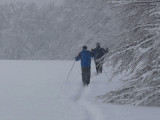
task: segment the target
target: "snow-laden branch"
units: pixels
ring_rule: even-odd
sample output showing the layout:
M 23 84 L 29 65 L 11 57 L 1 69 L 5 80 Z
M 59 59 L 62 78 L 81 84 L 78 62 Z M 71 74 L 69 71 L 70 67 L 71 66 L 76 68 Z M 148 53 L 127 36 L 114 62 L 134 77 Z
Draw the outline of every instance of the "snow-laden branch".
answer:
M 125 44 L 125 46 L 123 46 L 110 52 L 110 53 L 104 56 L 105 62 L 105 66 L 111 66 L 113 69 L 113 73 L 112 78 L 114 81 L 114 77 L 119 74 L 120 75 L 124 85 L 116 90 L 105 94 L 104 96 L 101 96 L 98 98 L 103 99 L 104 102 L 115 103 L 125 104 L 142 105 L 154 105 L 159 106 L 160 104 L 160 51 L 159 31 L 160 27 L 159 24 L 155 22 L 152 20 L 150 24 L 143 25 L 143 24 L 134 28 L 127 32 L 119 35 L 117 37 L 125 36 L 127 33 L 127 37 L 128 40 Z M 141 35 L 137 40 L 136 38 L 138 34 L 142 34 Z M 158 11 L 158 5 L 156 9 L 153 13 Z M 134 19 L 137 20 L 136 23 L 140 19 Z M 128 39 L 130 37 L 132 37 L 132 39 Z M 142 17 L 141 20 L 143 19 Z M 130 23 L 125 23 L 128 24 Z

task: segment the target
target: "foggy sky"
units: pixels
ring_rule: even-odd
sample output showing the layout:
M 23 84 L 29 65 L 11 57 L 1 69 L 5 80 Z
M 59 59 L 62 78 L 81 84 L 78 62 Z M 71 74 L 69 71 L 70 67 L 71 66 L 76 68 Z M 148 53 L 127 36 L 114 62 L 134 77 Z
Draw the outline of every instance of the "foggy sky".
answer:
M 62 4 L 63 4 L 64 0 L 0 0 L 0 4 L 3 4 L 9 2 L 34 2 L 40 6 L 42 6 L 42 5 L 54 2 L 56 6 L 58 6 Z

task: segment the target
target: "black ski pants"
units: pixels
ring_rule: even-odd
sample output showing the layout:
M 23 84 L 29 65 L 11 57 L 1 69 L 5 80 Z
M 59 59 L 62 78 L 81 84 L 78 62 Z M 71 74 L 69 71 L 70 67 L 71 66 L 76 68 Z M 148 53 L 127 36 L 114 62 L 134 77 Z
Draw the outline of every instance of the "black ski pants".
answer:
M 88 67 L 82 67 L 82 79 L 84 87 L 86 84 L 88 86 L 90 82 L 90 75 L 91 77 L 90 73 L 91 75 L 90 70 L 92 68 Z
M 95 61 L 95 63 L 97 74 L 99 73 L 103 73 L 102 72 L 103 61 L 102 60 L 100 61 Z

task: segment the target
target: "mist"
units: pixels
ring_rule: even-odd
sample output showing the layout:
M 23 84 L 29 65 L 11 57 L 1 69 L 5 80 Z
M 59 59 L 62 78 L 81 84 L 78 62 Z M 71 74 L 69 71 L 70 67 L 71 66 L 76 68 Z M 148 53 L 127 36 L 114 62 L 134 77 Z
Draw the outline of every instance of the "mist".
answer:
M 28 1 L 24 0 L 0 0 L 0 4 L 3 4 L 13 2 L 11 3 L 19 2 L 23 2 L 27 3 L 25 2 L 30 3 L 32 2 L 35 3 L 39 6 L 42 6 L 46 4 L 54 3 L 56 5 L 54 6 L 59 6 L 63 4 L 65 0 L 26 0 Z

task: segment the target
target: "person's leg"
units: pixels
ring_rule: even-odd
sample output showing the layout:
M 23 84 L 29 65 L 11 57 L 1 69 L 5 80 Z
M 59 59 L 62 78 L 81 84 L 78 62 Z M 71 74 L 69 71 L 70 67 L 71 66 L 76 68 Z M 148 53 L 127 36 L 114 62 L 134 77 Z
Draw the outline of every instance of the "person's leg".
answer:
M 99 73 L 102 73 L 102 63 L 100 63 L 99 66 Z
M 86 84 L 87 86 L 87 81 L 88 77 L 87 72 L 88 71 L 87 67 L 83 67 L 82 70 L 82 79 L 84 87 Z
M 96 70 L 98 75 L 99 66 L 98 68 L 98 62 L 95 62 Z
M 80 68 L 82 69 L 82 80 L 84 86 L 85 84 L 85 68 L 84 67 Z
M 101 72 L 100 71 L 101 67 L 100 62 L 97 62 L 97 74 Z
M 90 83 L 90 78 L 91 74 L 90 69 L 92 68 L 88 67 L 87 68 L 87 73 L 86 71 L 87 75 L 87 82 L 86 82 L 88 86 Z
M 102 73 L 103 67 L 103 60 L 104 62 L 103 58 L 100 62 L 100 70 L 99 68 L 100 72 L 101 73 Z

